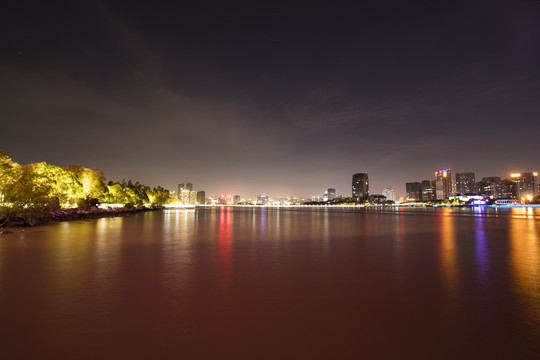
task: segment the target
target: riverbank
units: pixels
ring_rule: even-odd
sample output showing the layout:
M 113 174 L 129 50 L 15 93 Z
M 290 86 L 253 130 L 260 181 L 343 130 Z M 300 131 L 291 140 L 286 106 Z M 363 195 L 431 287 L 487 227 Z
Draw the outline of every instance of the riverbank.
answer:
M 140 208 L 112 208 L 102 209 L 94 207 L 90 207 L 89 209 L 65 209 L 53 210 L 37 217 L 16 217 L 9 219 L 0 217 L 0 228 L 19 227 L 26 227 L 37 226 L 53 222 L 83 220 L 94 219 L 106 217 L 110 217 L 127 216 L 138 213 L 157 210 L 161 210 L 163 207 L 148 208 L 144 207 Z

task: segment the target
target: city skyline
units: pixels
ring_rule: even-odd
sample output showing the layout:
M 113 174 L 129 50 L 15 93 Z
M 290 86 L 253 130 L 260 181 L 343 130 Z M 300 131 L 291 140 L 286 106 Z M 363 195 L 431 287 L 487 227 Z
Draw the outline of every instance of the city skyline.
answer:
M 367 182 L 368 172 L 353 173 L 353 188 L 351 189 L 349 177 L 348 189 L 336 191 L 336 187 L 329 187 L 315 192 L 309 194 L 297 192 L 284 194 L 280 193 L 276 194 L 265 191 L 258 191 L 253 195 L 247 195 L 243 189 L 236 191 L 225 190 L 220 192 L 194 190 L 193 183 L 178 183 L 172 187 L 168 188 L 172 198 L 181 199 L 187 203 L 202 203 L 201 199 L 206 193 L 215 198 L 225 195 L 240 197 L 244 200 L 250 200 L 257 199 L 260 195 L 269 196 L 273 198 L 295 198 L 308 200 L 317 198 L 321 200 L 325 199 L 330 191 L 333 195 L 329 198 L 340 197 L 354 197 L 355 176 L 365 176 L 367 190 L 362 197 L 367 198 L 371 195 L 384 195 L 386 190 L 391 190 L 394 200 L 421 200 L 425 201 L 448 198 L 450 193 L 454 196 L 465 195 L 472 192 L 477 193 L 479 184 L 483 182 L 494 182 L 514 181 L 522 175 L 537 177 L 538 172 L 534 169 L 533 171 L 512 171 L 505 174 L 492 174 L 493 176 L 476 176 L 476 172 L 454 172 L 450 167 L 432 172 L 432 176 L 419 181 L 419 176 L 413 181 L 408 181 L 395 188 L 377 184 L 373 185 L 372 181 Z M 465 189 L 474 187 L 474 191 L 460 192 L 460 181 L 467 182 Z M 451 181 L 443 184 L 437 180 L 444 174 L 446 179 L 446 172 Z M 425 188 L 432 188 L 431 195 L 425 195 Z M 414 191 L 417 196 L 410 196 L 410 191 Z M 130 182 L 138 182 L 138 179 L 129 179 Z M 113 182 L 111 178 L 104 177 L 109 182 Z M 182 197 L 182 190 L 188 191 Z M 437 184 L 439 192 L 436 196 Z M 502 198 L 505 193 L 501 189 Z M 360 178 L 357 183 L 363 182 Z M 125 177 L 120 181 L 125 182 Z M 191 200 L 186 201 L 186 196 Z M 121 179 L 115 179 L 118 183 Z M 491 189 L 496 185 L 490 185 Z M 377 190 L 382 187 L 381 191 Z
M 102 169 L 110 180 L 130 179 L 175 190 L 179 179 L 189 179 L 210 194 L 231 193 L 253 198 L 259 194 L 311 196 L 332 187 L 339 194 L 350 194 L 350 175 L 359 171 L 370 173 L 371 193 L 380 194 L 387 187 L 395 189 L 397 198 L 405 195 L 404 183 L 431 178 L 432 170 L 450 167 L 456 172 L 474 171 L 479 178 L 540 169 L 537 146 L 540 81 L 540 2 L 499 0 L 487 2 L 415 3 L 391 4 L 373 2 L 288 4 L 155 4 L 151 6 L 122 1 L 102 1 L 57 5 L 38 2 L 30 4 L 9 3 L 5 8 L 5 45 L 0 50 L 0 92 L 2 104 L 2 149 L 18 163 L 46 162 L 64 166 L 75 164 Z

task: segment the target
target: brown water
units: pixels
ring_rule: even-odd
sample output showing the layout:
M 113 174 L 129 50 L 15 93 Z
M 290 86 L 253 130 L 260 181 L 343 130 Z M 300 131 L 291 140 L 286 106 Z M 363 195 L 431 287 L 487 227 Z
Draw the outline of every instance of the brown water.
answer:
M 477 211 L 461 209 L 430 209 L 369 212 L 360 210 L 218 208 L 210 210 L 174 210 L 141 214 L 125 218 L 110 218 L 81 222 L 66 222 L 0 235 L 0 359 L 76 359 L 247 358 L 305 359 L 388 358 L 540 358 L 540 208 Z

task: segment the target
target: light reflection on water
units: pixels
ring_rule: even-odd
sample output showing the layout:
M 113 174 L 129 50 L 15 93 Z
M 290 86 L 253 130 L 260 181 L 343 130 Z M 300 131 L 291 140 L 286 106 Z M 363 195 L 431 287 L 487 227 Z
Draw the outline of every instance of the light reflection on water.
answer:
M 486 219 L 482 217 L 477 217 L 475 223 L 475 240 L 476 244 L 475 249 L 475 260 L 477 267 L 477 274 L 480 285 L 487 288 L 489 281 L 489 268 L 488 235 L 486 229 Z
M 373 358 L 413 356 L 420 357 L 455 358 L 465 353 L 479 357 L 534 358 L 540 348 L 540 209 L 506 209 L 472 208 L 371 210 L 238 208 L 222 207 L 216 209 L 155 211 L 125 218 L 105 218 L 93 221 L 60 223 L 0 236 L 0 344 L 3 349 L 16 349 L 26 358 L 44 357 L 73 358 L 85 349 L 83 357 L 177 358 L 179 353 L 189 357 L 279 358 L 356 358 L 362 355 Z
M 510 222 L 511 259 L 512 273 L 516 284 L 513 290 L 516 293 L 519 304 L 519 311 L 521 319 L 529 328 L 530 332 L 527 337 L 532 341 L 540 337 L 540 329 L 537 327 L 540 322 L 540 254 L 539 233 L 540 229 L 537 221 L 534 216 L 533 209 L 516 209 L 513 211 L 525 216 L 520 216 L 518 220 Z
M 449 208 L 445 208 L 439 217 L 439 232 L 441 239 L 440 251 L 441 263 L 443 271 L 444 281 L 448 298 L 454 302 L 458 300 L 454 299 L 459 295 L 458 292 L 459 285 L 458 280 L 458 275 L 459 269 L 457 265 L 456 252 L 456 248 L 458 245 L 456 242 L 455 232 L 456 230 L 454 225 L 456 218 L 451 215 Z

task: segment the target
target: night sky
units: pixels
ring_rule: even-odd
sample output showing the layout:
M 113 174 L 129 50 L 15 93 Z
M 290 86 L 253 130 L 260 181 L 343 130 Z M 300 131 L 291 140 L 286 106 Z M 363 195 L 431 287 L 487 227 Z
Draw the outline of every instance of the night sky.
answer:
M 405 182 L 432 179 L 434 170 L 451 167 L 454 172 L 475 171 L 477 176 L 506 176 L 512 171 L 540 171 L 540 1 L 433 1 L 404 2 L 260 2 L 243 3 L 175 2 L 94 1 L 78 2 L 20 1 L 2 6 L 0 74 L 0 147 L 19 163 L 43 161 L 60 166 L 75 164 L 104 170 L 108 180 L 133 179 L 152 186 L 161 185 L 175 191 L 177 183 L 190 182 L 208 195 L 226 193 L 252 198 L 262 193 L 272 196 L 320 196 L 328 186 L 336 188 L 338 194 L 350 195 L 351 174 L 368 171 L 372 193 L 380 193 L 384 187 L 393 187 L 399 196 L 405 193 Z

